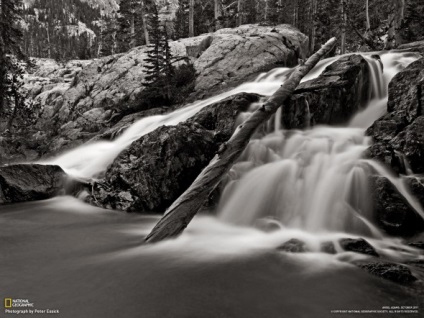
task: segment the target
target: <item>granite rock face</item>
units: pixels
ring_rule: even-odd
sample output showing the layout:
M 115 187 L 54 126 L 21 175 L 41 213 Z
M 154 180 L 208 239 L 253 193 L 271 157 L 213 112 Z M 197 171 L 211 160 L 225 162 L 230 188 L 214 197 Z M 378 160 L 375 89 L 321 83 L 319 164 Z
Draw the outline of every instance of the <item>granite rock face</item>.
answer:
M 56 154 L 77 146 L 112 128 L 122 118 L 137 111 L 144 111 L 140 107 L 146 72 L 144 60 L 147 56 L 147 47 L 141 46 L 124 53 L 93 60 L 88 62 L 71 61 L 66 65 L 60 65 L 50 60 L 39 61 L 37 71 L 27 78 L 26 87 L 27 92 L 42 109 L 42 115 L 37 125 L 39 129 L 48 127 L 49 131 L 55 131 L 53 136 L 44 135 L 39 138 L 48 140 L 46 152 L 50 154 Z M 254 25 L 244 25 L 234 29 L 222 29 L 216 32 L 170 42 L 170 46 L 174 57 L 191 59 L 198 76 L 195 86 L 196 96 L 227 89 L 229 84 L 244 81 L 247 77 L 265 69 L 281 66 L 291 66 L 297 64 L 298 58 L 306 56 L 307 37 L 298 30 L 288 25 L 269 27 Z
M 369 97 L 370 91 L 369 75 L 370 73 L 367 61 L 361 55 L 349 55 L 341 58 L 327 67 L 322 74 L 318 77 L 300 84 L 289 100 L 283 105 L 282 118 L 283 126 L 288 129 L 300 129 L 321 124 L 337 125 L 347 122 L 360 108 L 364 106 Z

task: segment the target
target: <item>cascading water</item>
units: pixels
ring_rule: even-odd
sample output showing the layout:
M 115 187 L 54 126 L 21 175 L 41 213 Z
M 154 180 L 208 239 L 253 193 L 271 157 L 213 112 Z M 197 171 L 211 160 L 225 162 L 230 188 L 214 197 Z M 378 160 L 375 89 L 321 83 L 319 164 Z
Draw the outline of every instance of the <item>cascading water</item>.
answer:
M 372 208 L 368 178 L 374 171 L 389 177 L 389 173 L 376 163 L 362 159 L 362 154 L 370 146 L 370 140 L 365 135 L 365 129 L 384 113 L 387 102 L 387 87 L 389 82 L 399 69 L 412 62 L 417 57 L 409 55 L 382 53 L 381 61 L 365 54 L 370 70 L 370 80 L 372 88 L 368 105 L 351 120 L 346 128 L 321 126 L 303 131 L 278 131 L 258 139 L 252 140 L 239 161 L 230 171 L 220 204 L 220 216 L 223 220 L 236 224 L 253 225 L 264 220 L 270 219 L 284 227 L 318 233 L 329 232 L 348 232 L 374 237 L 381 237 L 381 233 L 372 224 Z M 423 217 L 422 208 L 407 192 L 403 187 L 397 187 Z M 329 61 L 322 61 L 318 68 L 327 66 Z M 275 74 L 271 72 L 270 77 L 274 78 Z M 264 75 L 260 80 L 267 80 Z M 397 178 L 391 177 L 392 182 Z

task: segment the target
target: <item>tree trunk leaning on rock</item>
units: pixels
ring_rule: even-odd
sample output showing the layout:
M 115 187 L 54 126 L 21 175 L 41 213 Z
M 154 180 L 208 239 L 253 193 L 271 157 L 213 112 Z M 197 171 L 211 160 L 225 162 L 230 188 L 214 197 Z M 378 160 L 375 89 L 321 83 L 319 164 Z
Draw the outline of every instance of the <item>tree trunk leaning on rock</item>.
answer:
M 177 236 L 184 230 L 202 206 L 210 193 L 219 182 L 224 174 L 229 171 L 232 166 L 243 152 L 257 128 L 263 123 L 267 121 L 282 105 L 285 100 L 292 95 L 301 80 L 319 61 L 324 56 L 332 49 L 336 42 L 336 38 L 332 38 L 307 60 L 306 63 L 298 66 L 282 86 L 269 98 L 265 104 L 251 115 L 246 121 L 239 125 L 230 140 L 223 144 L 216 155 L 205 169 L 201 173 L 192 184 L 172 205 L 146 238 L 146 243 L 154 243 L 169 238 Z

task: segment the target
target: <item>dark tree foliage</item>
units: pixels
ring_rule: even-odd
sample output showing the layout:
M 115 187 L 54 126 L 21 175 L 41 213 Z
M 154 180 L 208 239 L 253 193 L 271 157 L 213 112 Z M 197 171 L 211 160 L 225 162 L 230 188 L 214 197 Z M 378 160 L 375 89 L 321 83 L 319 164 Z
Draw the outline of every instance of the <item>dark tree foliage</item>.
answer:
M 0 0 L 1 7 L 0 16 L 0 117 L 4 123 L 5 118 L 7 123 L 5 128 L 9 130 L 13 128 L 13 122 L 21 118 L 20 122 L 27 122 L 31 117 L 31 107 L 26 102 L 21 90 L 23 83 L 22 82 L 25 64 L 30 62 L 23 53 L 21 47 L 22 39 L 23 35 L 20 29 L 22 1 L 18 0 Z
M 100 9 L 91 7 L 88 3 L 78 0 L 35 0 L 31 7 L 25 7 L 23 11 L 24 21 L 24 29 L 23 48 L 26 55 L 34 57 L 54 58 L 60 61 L 79 58 L 92 58 L 98 55 L 99 48 L 100 22 L 102 18 Z M 33 10 L 37 7 L 37 11 Z
M 118 27 L 117 32 L 117 45 L 119 52 L 124 52 L 128 51 L 130 47 L 131 37 L 131 20 L 134 14 L 132 11 L 134 2 L 131 0 L 121 0 L 117 20 Z
M 186 38 L 189 36 L 189 27 L 188 23 L 189 9 L 189 4 L 188 0 L 179 0 L 178 3 L 178 9 L 176 13 L 175 25 L 174 30 L 174 37 L 175 39 Z
M 408 42 L 413 41 L 424 40 L 424 1 L 420 0 L 409 0 L 406 6 L 405 15 L 404 19 L 401 26 L 402 30 L 401 29 L 402 38 Z

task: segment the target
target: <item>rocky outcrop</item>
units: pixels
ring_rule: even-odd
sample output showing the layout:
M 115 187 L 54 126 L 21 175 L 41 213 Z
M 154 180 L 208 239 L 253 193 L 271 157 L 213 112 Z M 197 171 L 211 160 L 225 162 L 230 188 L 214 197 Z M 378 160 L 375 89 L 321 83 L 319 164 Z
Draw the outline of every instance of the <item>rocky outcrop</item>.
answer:
M 369 70 L 367 62 L 364 58 L 359 55 L 349 55 L 341 58 L 327 67 L 321 75 L 315 79 L 300 84 L 290 99 L 283 105 L 282 118 L 283 126 L 288 129 L 301 129 L 310 126 L 321 124 L 326 124 L 335 125 L 345 123 L 363 106 L 369 97 Z
M 109 130 L 123 117 L 144 110 L 141 101 L 146 68 L 144 60 L 147 56 L 147 47 L 141 46 L 124 53 L 93 60 L 88 65 L 73 61 L 64 66 L 49 60 L 39 61 L 37 71 L 28 77 L 26 87 L 29 96 L 42 106 L 42 115 L 35 129 L 53 131 L 51 135 L 43 134 L 38 137 L 46 143 L 43 155 L 61 152 L 79 145 Z M 287 66 L 296 64 L 299 58 L 304 56 L 306 52 L 307 37 L 293 27 L 286 25 L 271 27 L 252 25 L 244 25 L 234 29 L 222 29 L 217 32 L 171 42 L 170 46 L 174 57 L 190 59 L 198 74 L 195 88 L 197 97 L 228 88 L 232 84 L 245 81 L 246 77 L 276 66 Z M 72 64 L 76 71 L 72 71 Z
M 424 174 L 424 121 L 423 106 L 424 98 L 422 93 L 424 86 L 424 57 L 398 73 L 389 84 L 389 96 L 386 114 L 379 119 L 367 130 L 367 134 L 372 137 L 373 142 L 366 155 L 383 163 L 394 172 L 402 174 L 410 173 L 417 174 Z M 424 230 L 424 222 L 417 215 L 415 211 L 390 183 L 386 178 L 376 176 L 372 181 L 374 185 L 374 197 L 376 216 L 382 226 L 387 232 L 399 235 L 412 235 L 417 232 Z M 423 207 L 424 205 L 424 178 L 417 176 L 404 179 L 404 180 Z
M 58 166 L 51 165 L 23 164 L 15 165 L 0 167 L 0 204 L 4 204 L 31 201 L 47 199 L 56 195 L 64 188 L 66 179 L 66 173 Z
M 211 160 L 221 144 L 229 139 L 233 133 L 235 121 L 239 112 L 246 110 L 251 103 L 258 101 L 259 96 L 252 94 L 239 94 L 205 108 L 187 121 L 175 126 L 163 126 L 137 140 L 126 150 L 120 154 L 106 172 L 105 179 L 95 184 L 92 197 L 88 199 L 93 204 L 105 207 L 127 211 L 148 212 L 162 212 L 189 187 L 200 172 Z

